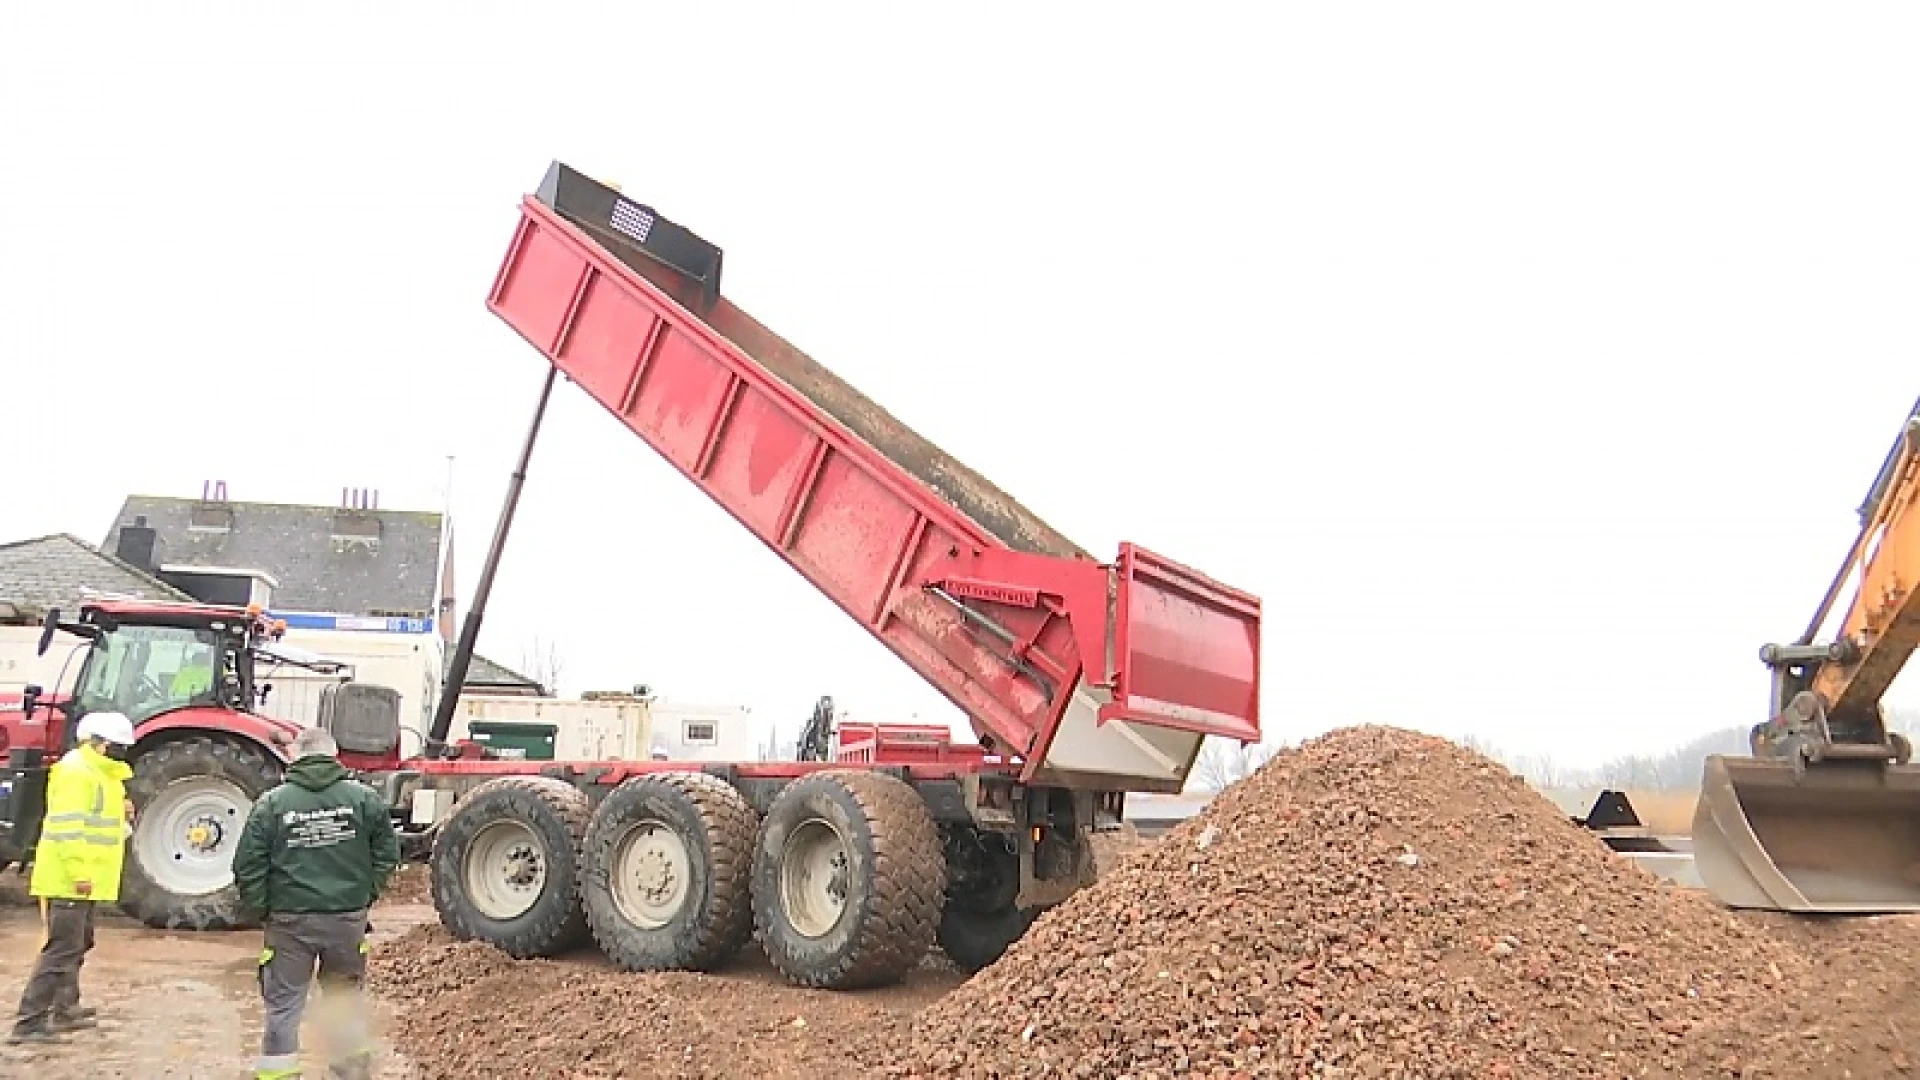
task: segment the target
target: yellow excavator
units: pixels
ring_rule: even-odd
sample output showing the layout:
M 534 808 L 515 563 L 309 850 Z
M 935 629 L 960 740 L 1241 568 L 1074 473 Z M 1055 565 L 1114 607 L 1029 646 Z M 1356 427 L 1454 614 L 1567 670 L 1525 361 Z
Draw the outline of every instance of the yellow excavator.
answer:
M 1804 634 L 1792 644 L 1765 645 L 1760 657 L 1772 674 L 1771 719 L 1750 731 L 1750 756 L 1710 756 L 1705 763 L 1693 826 L 1694 865 L 1705 888 L 1728 907 L 1826 914 L 1870 914 L 1920 911 L 1920 767 L 1910 763 L 1911 741 L 1887 727 L 1880 700 L 1920 641 L 1920 405 L 1916 404 L 1859 511 L 1861 530 Z M 1850 580 L 1858 584 L 1830 643 L 1815 643 Z

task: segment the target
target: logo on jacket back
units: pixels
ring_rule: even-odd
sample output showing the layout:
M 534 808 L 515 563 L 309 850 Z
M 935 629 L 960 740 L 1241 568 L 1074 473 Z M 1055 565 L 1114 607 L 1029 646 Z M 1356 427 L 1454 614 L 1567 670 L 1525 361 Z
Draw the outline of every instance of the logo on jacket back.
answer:
M 283 826 L 287 828 L 286 845 L 291 848 L 313 848 L 331 846 L 354 836 L 354 807 L 344 805 L 312 810 L 287 810 L 282 815 Z

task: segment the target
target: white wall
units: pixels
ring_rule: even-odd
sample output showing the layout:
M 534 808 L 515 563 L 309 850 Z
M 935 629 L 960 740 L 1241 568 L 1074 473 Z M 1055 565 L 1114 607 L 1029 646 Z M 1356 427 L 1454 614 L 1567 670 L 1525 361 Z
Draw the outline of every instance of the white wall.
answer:
M 58 633 L 45 657 L 34 655 L 41 632 L 40 626 L 0 626 L 0 690 L 17 691 L 29 684 L 36 684 L 51 692 L 71 688 L 83 658 L 86 641 Z
M 412 634 L 360 631 L 289 629 L 282 639 L 287 645 L 353 665 L 353 681 L 389 687 L 400 693 L 401 753 L 408 756 L 421 748 L 437 695 L 444 657 L 444 645 L 436 633 Z M 261 713 L 301 724 L 314 723 L 320 694 L 324 687 L 340 680 L 336 676 L 324 676 L 289 665 L 258 665 L 255 679 L 273 686 Z
M 765 727 L 745 706 L 718 706 L 656 701 L 652 703 L 653 746 L 663 751 L 669 759 L 704 762 L 742 762 L 756 760 L 767 734 Z
M 449 737 L 450 741 L 468 737 L 471 722 L 551 723 L 557 726 L 555 756 L 561 760 L 646 760 L 649 755 L 651 724 L 649 703 L 630 699 L 553 699 L 508 695 L 486 695 L 463 693 Z

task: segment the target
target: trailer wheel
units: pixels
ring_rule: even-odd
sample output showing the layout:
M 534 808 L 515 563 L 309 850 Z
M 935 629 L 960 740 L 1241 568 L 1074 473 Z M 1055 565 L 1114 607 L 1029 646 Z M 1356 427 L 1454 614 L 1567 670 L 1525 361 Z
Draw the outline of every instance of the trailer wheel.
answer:
M 468 791 L 438 831 L 432 856 L 431 891 L 443 925 L 459 940 L 482 940 L 517 958 L 549 956 L 583 943 L 588 935 L 579 896 L 580 847 L 592 809 L 584 793 L 555 778 L 506 775 L 486 782 Z
M 737 790 L 717 777 L 696 773 L 665 773 L 629 779 L 605 797 L 591 819 L 584 842 L 582 894 L 586 918 L 596 942 L 616 965 L 627 971 L 709 970 L 732 957 L 752 934 L 752 918 L 748 882 L 758 822 L 751 807 Z
M 954 966 L 969 974 L 976 973 L 997 961 L 1013 943 L 1023 936 L 1039 913 L 1040 909 L 1021 910 L 1012 906 L 988 910 L 977 909 L 949 902 L 943 913 L 937 936 L 940 947 Z
M 795 984 L 815 988 L 850 989 L 892 984 L 920 961 L 934 941 L 944 899 L 945 871 L 940 838 L 925 804 L 909 784 L 879 773 L 829 769 L 792 782 L 776 798 L 763 823 L 754 858 L 751 899 L 763 947 L 774 967 Z
M 1019 859 L 1012 837 L 1002 833 L 984 833 L 966 825 L 946 829 L 947 893 L 937 936 L 938 944 L 954 966 L 971 975 L 997 961 L 1009 946 L 1023 935 L 1039 913 L 1039 909 L 1022 910 L 1014 906 L 1019 890 Z
M 119 907 L 128 914 L 154 929 L 209 931 L 243 929 L 258 925 L 258 915 L 242 906 L 232 875 L 232 857 L 253 802 L 281 781 L 280 766 L 259 751 L 226 739 L 198 736 L 162 743 L 135 755 L 126 794 L 137 806 L 132 836 L 124 861 Z

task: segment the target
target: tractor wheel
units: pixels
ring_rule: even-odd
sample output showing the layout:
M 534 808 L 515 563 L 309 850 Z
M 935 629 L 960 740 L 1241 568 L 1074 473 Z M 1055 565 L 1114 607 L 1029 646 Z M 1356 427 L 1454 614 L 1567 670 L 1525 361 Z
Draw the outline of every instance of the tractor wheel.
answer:
M 254 801 L 281 781 L 280 765 L 258 750 L 223 738 L 196 736 L 163 743 L 134 756 L 127 792 L 137 811 L 122 877 L 120 907 L 151 928 L 195 931 L 242 929 L 258 926 L 258 915 L 242 907 L 232 873 L 233 853 Z
M 794 984 L 815 988 L 852 989 L 893 983 L 920 961 L 934 942 L 945 890 L 945 867 L 939 834 L 923 801 L 907 783 L 879 773 L 829 769 L 792 782 L 777 796 L 763 823 L 755 853 L 751 888 L 755 918 L 764 948 L 775 968 Z
M 616 965 L 627 971 L 710 970 L 732 957 L 751 936 L 752 920 L 748 881 L 758 819 L 740 792 L 719 778 L 697 773 L 665 773 L 627 780 L 603 799 L 588 826 L 584 846 L 582 898 L 586 917 L 596 941 Z
M 579 898 L 580 847 L 592 809 L 584 793 L 562 781 L 549 777 L 505 776 L 480 784 L 458 800 L 455 809 L 438 830 L 431 860 L 431 893 L 443 925 L 458 939 L 484 941 L 519 959 L 554 955 L 584 942 L 588 934 Z

